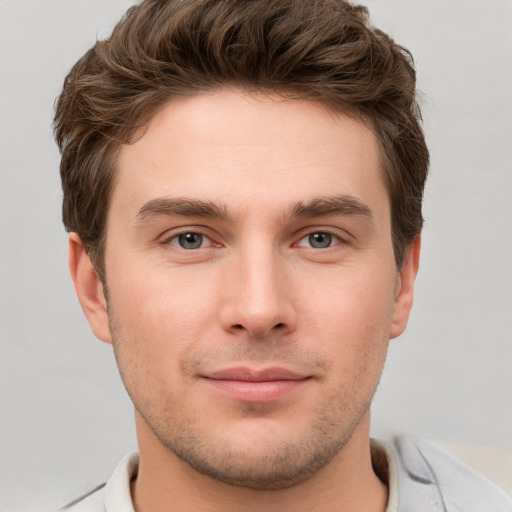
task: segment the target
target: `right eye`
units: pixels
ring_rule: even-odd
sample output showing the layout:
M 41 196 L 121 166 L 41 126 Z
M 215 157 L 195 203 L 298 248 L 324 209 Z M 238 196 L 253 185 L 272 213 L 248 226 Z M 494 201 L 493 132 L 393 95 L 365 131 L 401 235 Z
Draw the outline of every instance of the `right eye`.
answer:
M 207 246 L 211 246 L 213 243 L 207 236 L 200 233 L 194 232 L 184 232 L 175 235 L 168 240 L 167 243 L 174 245 L 186 250 L 191 250 L 203 248 Z

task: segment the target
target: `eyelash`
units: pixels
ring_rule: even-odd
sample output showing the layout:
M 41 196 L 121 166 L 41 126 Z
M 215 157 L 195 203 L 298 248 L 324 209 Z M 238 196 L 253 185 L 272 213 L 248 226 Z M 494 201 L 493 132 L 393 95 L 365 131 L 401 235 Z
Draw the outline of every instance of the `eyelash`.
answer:
M 205 233 L 198 230 L 191 229 L 187 229 L 177 233 L 175 233 L 171 236 L 167 237 L 163 242 L 164 245 L 171 245 L 175 246 L 179 249 L 185 251 L 189 251 L 208 248 L 201 245 L 206 241 L 204 240 L 209 240 L 211 245 L 218 247 L 221 247 L 221 244 L 215 243 L 210 236 L 206 235 Z M 200 247 L 194 248 L 188 248 L 182 247 L 179 243 L 179 237 L 186 235 L 197 235 L 202 237 L 202 242 Z
M 205 249 L 213 247 L 222 247 L 221 243 L 217 243 L 209 236 L 200 230 L 188 229 L 172 235 L 163 240 L 163 245 L 172 245 L 183 251 L 192 251 L 200 249 Z M 346 238 L 342 238 L 339 234 L 333 232 L 327 229 L 316 229 L 308 232 L 302 235 L 297 242 L 292 245 L 298 247 L 303 247 L 312 250 L 325 250 L 339 245 L 348 244 Z M 187 248 L 182 246 L 179 241 L 179 238 L 185 235 L 197 235 L 202 237 L 201 244 L 199 247 L 191 247 Z M 312 239 L 308 238 L 314 235 L 326 235 L 330 240 L 328 247 L 314 247 L 311 245 Z M 301 241 L 309 239 L 309 245 L 302 245 Z M 209 240 L 210 243 L 205 248 L 202 244 Z M 321 240 L 319 242 L 321 245 Z
M 329 230 L 321 230 L 317 230 L 311 231 L 303 235 L 295 245 L 301 247 L 305 247 L 309 249 L 318 250 L 324 250 L 329 249 L 338 245 L 348 243 L 342 237 L 335 233 Z M 315 235 L 325 235 L 331 239 L 331 243 L 326 247 L 313 247 L 311 244 L 312 240 L 309 238 Z M 301 242 L 306 239 L 309 239 L 309 245 L 305 246 L 301 245 Z

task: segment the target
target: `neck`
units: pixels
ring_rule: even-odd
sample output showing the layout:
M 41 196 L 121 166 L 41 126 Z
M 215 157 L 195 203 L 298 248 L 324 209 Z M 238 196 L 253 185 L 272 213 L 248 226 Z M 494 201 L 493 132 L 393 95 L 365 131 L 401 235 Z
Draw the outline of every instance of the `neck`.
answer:
M 140 452 L 139 473 L 132 486 L 132 499 L 136 512 L 169 512 L 186 510 L 205 512 L 222 512 L 242 509 L 248 512 L 285 512 L 289 511 L 328 512 L 385 512 L 387 500 L 387 488 L 375 474 L 372 468 L 369 438 L 369 412 L 360 423 L 347 443 L 330 462 L 306 481 L 286 489 L 272 490 L 252 489 L 230 485 L 201 474 L 163 447 L 142 419 L 137 416 L 137 432 Z

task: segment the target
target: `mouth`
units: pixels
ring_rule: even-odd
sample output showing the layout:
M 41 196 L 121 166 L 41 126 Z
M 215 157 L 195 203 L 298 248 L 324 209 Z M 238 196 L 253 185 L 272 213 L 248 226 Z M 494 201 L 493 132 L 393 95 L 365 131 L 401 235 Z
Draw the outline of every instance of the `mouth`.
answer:
M 276 401 L 287 396 L 301 388 L 312 380 L 312 376 L 299 374 L 284 368 L 274 367 L 257 370 L 244 367 L 238 367 L 209 372 L 199 376 L 204 382 L 215 390 L 236 400 L 259 403 Z

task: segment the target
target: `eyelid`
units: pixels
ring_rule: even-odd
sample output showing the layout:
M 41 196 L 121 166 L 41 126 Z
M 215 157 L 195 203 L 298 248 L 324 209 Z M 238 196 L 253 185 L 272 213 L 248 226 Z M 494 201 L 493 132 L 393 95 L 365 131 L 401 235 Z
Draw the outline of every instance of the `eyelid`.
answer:
M 345 242 L 339 237 L 335 234 L 324 231 L 314 231 L 301 237 L 295 245 L 301 247 L 314 250 L 322 250 L 324 251 L 333 248 Z M 316 233 L 322 233 L 331 236 L 333 240 L 332 244 L 326 247 L 322 248 L 312 246 L 307 242 L 302 246 L 302 242 L 308 240 L 309 236 Z
M 300 230 L 296 237 L 296 242 L 292 245 L 296 246 L 300 246 L 299 243 L 307 237 L 312 234 L 319 233 L 324 233 L 329 235 L 337 239 L 337 243 L 328 248 L 334 247 L 340 244 L 349 244 L 353 237 L 346 231 L 338 228 L 326 227 L 319 226 L 317 227 L 311 227 Z M 309 248 L 317 250 L 316 248 L 310 247 Z
M 209 228 L 205 226 L 187 226 L 181 226 L 167 230 L 160 238 L 160 244 L 165 245 L 172 245 L 182 250 L 187 250 L 182 248 L 177 244 L 170 244 L 181 235 L 188 233 L 193 233 L 201 235 L 211 242 L 205 247 L 199 247 L 202 249 L 213 247 L 222 247 L 225 245 L 218 241 L 218 235 Z M 310 226 L 299 230 L 293 238 L 296 240 L 291 246 L 298 246 L 303 239 L 314 233 L 325 233 L 330 235 L 338 241 L 330 248 L 341 244 L 348 244 L 353 240 L 353 236 L 347 231 L 340 228 L 317 226 Z M 308 247 L 317 251 L 318 249 L 312 247 Z
M 213 247 L 221 247 L 222 245 L 214 239 L 214 237 L 210 234 L 211 230 L 205 227 L 201 226 L 182 226 L 184 227 L 174 228 L 165 232 L 162 238 L 160 243 L 163 245 L 171 245 L 176 248 L 180 250 L 186 251 L 190 251 L 195 249 L 185 249 L 181 247 L 177 244 L 171 243 L 176 240 L 177 240 L 179 236 L 184 234 L 191 233 L 201 235 L 211 243 L 205 247 L 201 247 L 195 250 L 202 249 Z

